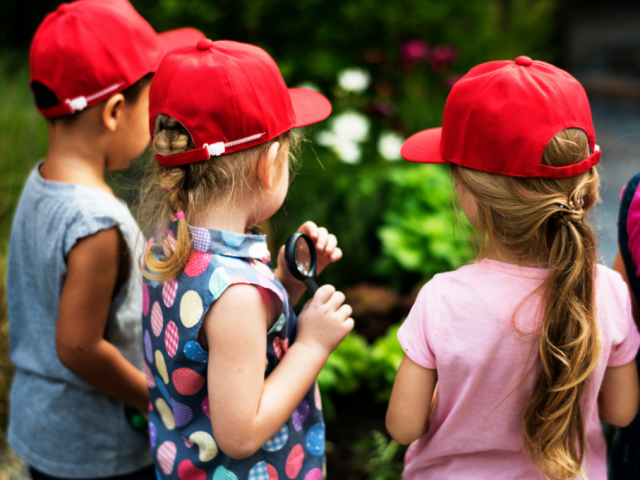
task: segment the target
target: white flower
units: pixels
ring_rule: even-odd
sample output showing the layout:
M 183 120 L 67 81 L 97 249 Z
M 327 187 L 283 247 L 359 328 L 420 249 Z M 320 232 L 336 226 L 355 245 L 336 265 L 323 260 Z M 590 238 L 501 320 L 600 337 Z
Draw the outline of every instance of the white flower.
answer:
M 357 142 L 361 142 L 367 139 L 370 127 L 370 122 L 369 118 L 361 113 L 354 110 L 348 110 L 333 119 L 332 124 L 332 130 L 334 134 L 341 138 Z
M 342 89 L 348 92 L 352 92 L 358 94 L 366 90 L 369 86 L 371 81 L 371 77 L 368 71 L 361 68 L 348 68 L 339 72 L 337 77 L 338 83 Z
M 333 143 L 332 148 L 336 154 L 340 159 L 346 163 L 351 164 L 356 164 L 360 163 L 361 159 L 361 150 L 359 144 L 353 141 L 343 138 L 339 138 Z
M 361 163 L 361 150 L 360 143 L 367 139 L 370 127 L 370 120 L 365 115 L 353 110 L 349 110 L 333 118 L 330 129 L 320 132 L 316 135 L 315 140 L 318 144 L 332 149 L 339 158 L 346 163 L 353 164 Z
M 378 151 L 382 157 L 389 161 L 395 161 L 401 159 L 400 151 L 404 138 L 395 132 L 386 130 L 382 132 L 378 141 Z
M 313 82 L 309 81 L 305 81 L 296 86 L 296 88 L 301 88 L 315 91 L 319 93 L 321 93 L 319 86 Z

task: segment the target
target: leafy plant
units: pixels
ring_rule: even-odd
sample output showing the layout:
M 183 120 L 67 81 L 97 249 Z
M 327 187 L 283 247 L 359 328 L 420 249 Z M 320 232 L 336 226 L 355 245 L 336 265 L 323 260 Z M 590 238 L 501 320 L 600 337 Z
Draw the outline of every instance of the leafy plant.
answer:
M 350 333 L 329 357 L 327 362 L 317 377 L 318 384 L 323 394 L 323 408 L 327 418 L 335 417 L 335 409 L 328 392 L 335 391 L 342 395 L 350 393 L 358 389 L 362 383 L 369 365 L 369 347 L 366 340 L 354 333 Z
M 370 346 L 364 338 L 354 333 L 350 333 L 336 350 L 330 355 L 328 360 L 318 377 L 318 383 L 323 394 L 323 407 L 328 418 L 335 416 L 336 412 L 330 397 L 331 392 L 344 395 L 355 391 L 364 385 L 368 385 L 372 391 L 376 392 L 375 400 L 384 402 L 389 400 L 396 374 L 403 357 L 404 353 L 397 339 L 397 332 L 400 325 L 393 325 L 387 332 L 385 336 L 379 338 Z
M 369 367 L 367 370 L 367 379 L 370 389 L 376 393 L 376 400 L 381 401 L 388 401 L 390 397 L 396 374 L 402 360 L 404 353 L 402 348 L 397 339 L 397 333 L 400 325 L 395 325 L 388 329 L 386 335 L 377 339 L 369 349 Z
M 387 204 L 383 213 L 383 222 L 377 232 L 381 241 L 384 255 L 397 261 L 400 267 L 405 270 L 418 272 L 424 277 L 430 277 L 439 272 L 459 267 L 468 255 L 467 243 L 464 238 L 454 236 L 455 217 L 448 205 L 451 198 L 451 185 L 448 169 L 438 166 L 409 165 L 403 168 L 396 168 L 389 172 L 390 189 Z
M 358 459 L 368 476 L 368 480 L 400 480 L 404 464 L 402 454 L 405 448 L 399 446 L 394 440 L 390 439 L 384 434 L 375 430 L 367 437 L 356 444 L 355 449 L 358 454 Z

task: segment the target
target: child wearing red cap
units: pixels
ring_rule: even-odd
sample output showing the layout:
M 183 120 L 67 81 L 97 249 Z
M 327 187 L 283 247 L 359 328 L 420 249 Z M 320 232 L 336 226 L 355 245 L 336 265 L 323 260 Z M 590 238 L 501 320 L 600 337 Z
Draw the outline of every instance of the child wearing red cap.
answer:
M 640 299 L 640 276 L 638 275 L 640 262 L 640 191 L 640 174 L 636 174 L 626 185 L 621 193 L 618 223 L 618 238 L 619 250 L 613 265 L 613 269 L 621 274 L 629 289 L 631 295 L 632 313 L 637 325 L 640 324 L 640 310 L 638 306 L 638 299 Z M 610 456 L 609 475 L 611 480 L 637 480 L 640 469 L 640 411 L 631 424 L 626 427 L 618 429 L 614 438 Z M 636 357 L 636 363 L 640 362 L 640 352 Z
M 479 236 L 479 260 L 456 271 L 437 275 L 423 287 L 413 308 L 397 334 L 405 354 L 397 375 L 387 415 L 387 429 L 399 443 L 412 443 L 405 457 L 405 479 L 437 478 L 512 479 L 607 479 L 606 449 L 599 419 L 621 427 L 630 423 L 636 414 L 640 397 L 635 359 L 640 337 L 632 317 L 628 290 L 618 274 L 596 262 L 596 241 L 584 217 L 599 198 L 599 179 L 595 166 L 600 159 L 587 98 L 582 86 L 569 74 L 547 63 L 520 56 L 516 61 L 491 62 L 475 67 L 455 85 L 446 103 L 442 128 L 421 131 L 406 141 L 401 152 L 406 160 L 427 163 L 450 163 L 459 204 Z
M 195 30 L 179 31 L 160 37 L 126 0 L 88 0 L 63 5 L 45 18 L 35 35 L 30 53 L 31 84 L 39 111 L 47 118 L 49 140 L 47 158 L 34 168 L 24 187 L 12 227 L 7 278 L 11 357 L 17 368 L 11 391 L 8 442 L 29 465 L 33 479 L 62 478 L 155 478 L 146 433 L 135 430 L 125 415 L 126 404 L 146 413 L 149 400 L 143 369 L 141 329 L 139 323 L 142 301 L 141 277 L 136 262 L 139 229 L 125 204 L 116 198 L 104 179 L 104 170 L 123 169 L 147 148 L 148 93 L 151 76 L 166 49 L 203 37 Z
M 259 47 L 234 42 L 202 40 L 195 45 L 171 51 L 160 64 L 150 91 L 150 129 L 157 165 L 145 182 L 140 220 L 143 232 L 151 236 L 144 258 L 143 329 L 146 370 L 151 399 L 149 430 L 159 478 L 269 479 L 286 478 L 321 480 L 324 474 L 324 428 L 320 395 L 315 379 L 330 354 L 353 327 L 351 308 L 343 303 L 345 296 L 330 286 L 321 287 L 303 309 L 297 321 L 292 308 L 306 288 L 286 270 L 282 247 L 275 272 L 272 268 L 265 236 L 250 233 L 250 229 L 274 214 L 281 206 L 288 190 L 289 149 L 297 140 L 291 129 L 322 121 L 332 109 L 325 97 L 310 90 L 287 88 L 275 62 Z M 309 221 L 299 229 L 315 239 L 319 271 L 342 256 L 335 237 Z

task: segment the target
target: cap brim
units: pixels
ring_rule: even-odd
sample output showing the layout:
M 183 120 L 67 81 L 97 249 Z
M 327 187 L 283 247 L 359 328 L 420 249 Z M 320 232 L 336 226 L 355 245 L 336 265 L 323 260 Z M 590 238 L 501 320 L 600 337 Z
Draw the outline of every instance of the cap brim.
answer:
M 164 47 L 165 53 L 179 47 L 192 45 L 195 46 L 199 40 L 207 38 L 201 31 L 196 29 L 187 27 L 189 28 L 183 28 L 170 31 L 159 34 L 158 37 Z
M 441 157 L 440 148 L 442 127 L 425 130 L 417 133 L 413 135 L 404 142 L 401 148 L 400 154 L 405 159 L 413 162 L 426 163 L 448 163 Z
M 329 116 L 332 110 L 332 106 L 328 99 L 321 94 L 312 90 L 301 88 L 290 88 L 289 92 L 296 118 L 296 123 L 293 128 L 304 127 L 324 120 Z

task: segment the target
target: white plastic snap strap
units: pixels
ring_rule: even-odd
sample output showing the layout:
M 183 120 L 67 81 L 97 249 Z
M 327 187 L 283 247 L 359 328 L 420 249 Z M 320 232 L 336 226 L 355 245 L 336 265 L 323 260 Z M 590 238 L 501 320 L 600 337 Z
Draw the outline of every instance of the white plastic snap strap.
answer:
M 67 100 L 74 113 L 82 110 L 86 107 L 88 103 L 85 97 L 81 96 L 82 97 L 78 97 L 71 100 Z
M 116 90 L 124 84 L 124 82 L 120 82 L 120 83 L 110 86 L 98 92 L 86 97 L 82 96 L 69 100 L 68 98 L 66 101 L 72 109 L 74 113 L 83 110 L 87 107 L 88 103 L 98 98 L 108 94 Z
M 218 156 L 224 153 L 226 148 L 228 148 L 245 143 L 258 139 L 262 136 L 266 134 L 266 132 L 258 134 L 238 140 L 226 143 L 222 142 L 218 142 L 213 144 L 204 144 L 202 148 L 207 148 L 208 152 L 210 156 Z

